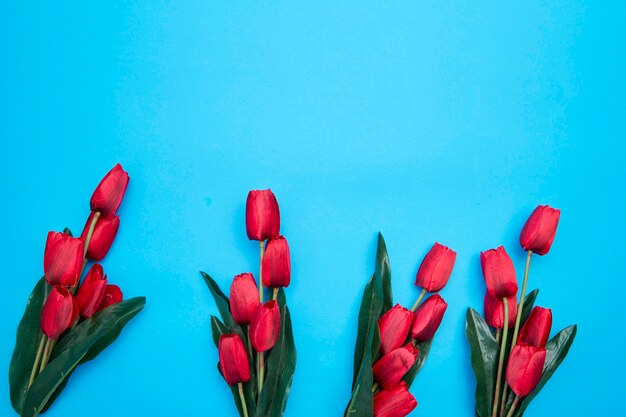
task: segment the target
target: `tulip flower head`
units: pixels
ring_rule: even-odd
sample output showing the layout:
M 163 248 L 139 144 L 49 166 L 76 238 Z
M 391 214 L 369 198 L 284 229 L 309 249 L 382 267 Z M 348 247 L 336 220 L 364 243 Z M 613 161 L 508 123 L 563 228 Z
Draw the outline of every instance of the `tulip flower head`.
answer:
M 425 341 L 432 338 L 440 325 L 448 305 L 439 294 L 434 294 L 424 301 L 415 312 L 414 319 L 411 328 L 411 337 L 420 342 Z
M 227 383 L 231 386 L 240 383 L 246 382 L 250 380 L 250 366 L 246 349 L 240 337 L 236 334 L 224 334 L 220 336 L 218 345 L 219 361 L 221 372 Z
M 511 297 L 516 295 L 518 290 L 515 268 L 511 259 L 502 245 L 496 249 L 491 249 L 480 253 L 481 265 L 488 292 L 493 297 L 499 299 Z
M 270 189 L 265 190 L 253 190 L 249 192 L 246 203 L 246 229 L 249 240 L 263 241 L 277 237 L 280 229 L 280 214 L 278 204 L 276 198 Z
M 506 373 L 506 380 L 508 384 L 518 397 L 528 396 L 536 387 L 542 375 L 546 357 L 546 350 L 543 348 L 522 344 L 518 344 L 512 350 L 508 362 Z
M 287 287 L 290 282 L 291 271 L 290 254 L 289 247 L 286 239 L 282 236 L 278 236 L 269 240 L 266 247 L 262 262 L 262 273 L 263 285 L 268 288 Z
M 417 272 L 415 284 L 425 289 L 429 292 L 436 292 L 442 289 L 447 283 L 451 275 L 456 259 L 456 252 L 438 243 L 435 243 L 423 260 Z
M 103 297 L 97 311 L 100 311 L 110 306 L 120 302 L 123 300 L 123 294 L 120 288 L 116 285 L 108 284 L 105 289 Z
M 518 338 L 518 343 L 522 343 L 538 347 L 545 347 L 546 344 L 549 338 L 552 322 L 552 313 L 550 309 L 542 308 L 544 307 L 535 306 L 520 331 Z
M 90 269 L 87 275 L 78 290 L 76 297 L 81 317 L 86 318 L 92 317 L 97 311 L 102 302 L 107 286 L 107 278 L 104 274 L 102 266 L 96 263 Z
M 413 312 L 397 304 L 390 309 L 380 318 L 378 322 L 380 334 L 380 353 L 384 355 L 402 346 L 406 340 L 413 318 Z
M 388 390 L 383 390 L 374 395 L 373 414 L 374 417 L 404 417 L 416 408 L 418 404 L 413 395 L 409 392 L 407 384 L 403 381 L 394 387 Z
M 230 288 L 230 311 L 236 323 L 242 325 L 246 325 L 250 323 L 255 312 L 260 305 L 257 286 L 254 278 L 251 273 L 245 273 L 235 276 Z
M 539 255 L 544 255 L 548 253 L 554 240 L 560 217 L 560 210 L 552 208 L 546 205 L 544 206 L 539 205 L 532 213 L 525 224 L 520 235 L 520 245 L 527 251 L 531 251 Z
M 503 300 L 494 298 L 487 291 L 484 300 L 484 313 L 487 324 L 492 327 L 499 329 L 504 329 L 504 309 Z M 513 296 L 506 298 L 508 305 L 508 328 L 513 328 L 515 325 L 518 305 L 516 296 Z
M 258 307 L 252 318 L 250 326 L 250 338 L 254 349 L 258 352 L 264 352 L 272 348 L 275 344 L 279 334 L 280 326 L 280 311 L 277 303 L 274 299 Z
M 78 282 L 82 267 L 84 252 L 84 245 L 82 240 L 63 233 L 52 231 L 48 233 L 44 255 L 44 273 L 48 284 L 53 285 L 75 286 Z
M 411 342 L 384 355 L 373 366 L 373 371 L 374 379 L 385 389 L 390 389 L 396 386 L 416 361 L 418 354 L 418 350 Z
M 40 319 L 40 326 L 43 333 L 50 339 L 55 340 L 69 328 L 73 324 L 77 317 L 78 313 L 78 307 L 72 293 L 64 286 L 58 285 L 53 287 L 44 304 Z
M 127 188 L 129 181 L 129 174 L 124 170 L 120 164 L 116 164 L 105 176 L 96 188 L 91 198 L 90 205 L 92 211 L 98 211 L 107 216 L 114 216 L 119 208 Z
M 115 215 L 101 215 L 97 221 L 87 249 L 87 258 L 97 261 L 102 260 L 108 252 L 116 236 L 119 226 L 119 216 Z M 91 211 L 80 238 L 85 242 L 95 213 Z

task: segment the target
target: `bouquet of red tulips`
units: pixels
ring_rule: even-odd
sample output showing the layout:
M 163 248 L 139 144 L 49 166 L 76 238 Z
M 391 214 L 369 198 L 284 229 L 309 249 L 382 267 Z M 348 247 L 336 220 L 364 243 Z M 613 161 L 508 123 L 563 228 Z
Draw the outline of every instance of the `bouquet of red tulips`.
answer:
M 566 356 L 576 336 L 576 324 L 565 328 L 548 341 L 552 323 L 551 309 L 533 306 L 538 293 L 537 288 L 525 296 L 532 254 L 544 255 L 549 252 L 555 236 L 561 212 L 548 206 L 537 206 L 522 229 L 519 242 L 527 254 L 527 258 L 519 303 L 517 299 L 518 288 L 514 264 L 502 246 L 481 253 L 480 259 L 487 290 L 484 301 L 485 320 L 472 308 L 467 309 L 466 332 L 470 346 L 472 366 L 476 377 L 476 417 L 521 417 L 532 400 L 539 392 Z M 509 329 L 513 329 L 512 337 L 509 338 Z
M 89 261 L 101 261 L 110 249 L 119 227 L 119 217 L 117 213 L 129 181 L 129 176 L 118 164 L 103 178 L 91 197 L 91 212 L 80 237 L 74 238 L 68 228 L 61 232 L 48 232 L 44 255 L 44 276 L 36 284 L 27 303 L 26 309 L 17 331 L 16 343 L 9 369 L 10 397 L 14 410 L 23 417 L 33 417 L 47 410 L 64 388 L 76 367 L 93 359 L 116 339 L 127 322 L 141 310 L 146 302 L 144 296 L 123 301 L 120 287 L 109 283 L 100 263 L 92 264 L 82 282 L 80 278 Z
M 456 259 L 456 253 L 450 249 L 437 243 L 432 247 L 423 260 L 418 270 L 415 284 L 422 289 L 418 299 L 410 310 L 398 304 L 394 305 L 391 284 L 391 271 L 384 238 L 379 233 L 375 270 L 364 291 L 359 314 L 358 329 L 354 358 L 354 372 L 351 398 L 343 417 L 404 417 L 417 407 L 417 402 L 408 389 L 423 366 L 432 344 L 436 332 L 447 308 L 447 304 L 438 293 L 448 282 Z M 435 293 L 422 302 L 428 292 Z
M 289 247 L 286 239 L 280 235 L 280 211 L 274 194 L 269 190 L 250 191 L 246 204 L 246 227 L 248 238 L 259 242 L 260 252 L 259 282 L 258 286 L 252 273 L 243 273 L 234 277 L 230 289 L 230 299 L 222 292 L 215 281 L 208 274 L 201 272 L 215 300 L 221 319 L 211 315 L 212 335 L 219 354 L 218 370 L 231 388 L 238 412 L 243 417 L 281 417 L 284 413 L 296 365 L 296 352 L 289 311 L 283 289 L 289 285 L 291 277 L 291 269 Z M 265 302 L 265 287 L 269 292 L 269 301 Z

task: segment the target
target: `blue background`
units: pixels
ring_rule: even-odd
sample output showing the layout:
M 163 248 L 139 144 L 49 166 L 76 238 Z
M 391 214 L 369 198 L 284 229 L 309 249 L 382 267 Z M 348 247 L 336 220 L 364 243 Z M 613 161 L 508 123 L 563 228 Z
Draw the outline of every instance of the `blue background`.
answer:
M 236 272 L 257 271 L 257 245 L 245 238 L 244 202 L 248 189 L 271 187 L 280 200 L 283 233 L 290 240 L 294 278 L 288 290 L 298 350 L 297 369 L 287 416 L 336 416 L 342 413 L 349 396 L 358 305 L 366 281 L 373 270 L 376 232 L 382 230 L 389 247 L 397 301 L 410 306 L 419 292 L 412 284 L 420 260 L 435 240 L 459 251 L 452 279 L 442 293 L 450 306 L 428 361 L 412 389 L 420 404 L 414 415 L 472 416 L 474 383 L 464 331 L 464 312 L 469 305 L 482 308 L 483 287 L 478 252 L 504 243 L 522 273 L 524 255 L 516 239 L 534 205 L 547 203 L 564 210 L 552 252 L 532 262 L 530 288 L 541 287 L 538 304 L 553 308 L 555 330 L 578 322 L 579 334 L 570 355 L 528 411 L 528 416 L 612 415 L 622 393 L 624 372 L 621 297 L 624 293 L 625 175 L 624 71 L 625 7 L 623 2 L 536 1 L 501 4 L 494 2 L 309 2 L 156 2 L 3 4 L 0 16 L 0 92 L 1 258 L 0 273 L 4 287 L 0 313 L 0 414 L 11 415 L 6 377 L 16 328 L 32 285 L 41 274 L 46 231 L 67 226 L 78 232 L 86 219 L 90 194 L 102 175 L 119 160 L 132 175 L 121 213 L 119 236 L 104 264 L 110 280 L 120 285 L 127 296 L 147 295 L 148 305 L 110 349 L 78 372 L 48 415 L 120 415 L 235 415 L 231 396 L 215 368 L 217 353 L 210 338 L 209 316 L 217 311 L 197 270 L 208 270 L 225 289 Z

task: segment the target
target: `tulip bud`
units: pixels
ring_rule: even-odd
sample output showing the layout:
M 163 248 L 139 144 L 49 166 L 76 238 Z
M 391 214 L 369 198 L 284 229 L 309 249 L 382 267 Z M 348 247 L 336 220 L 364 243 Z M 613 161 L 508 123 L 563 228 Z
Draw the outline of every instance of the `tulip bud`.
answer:
M 522 343 L 538 347 L 544 347 L 548 341 L 552 323 L 552 310 L 537 306 L 532 310 L 530 315 L 522 327 L 519 334 L 518 343 Z
M 512 296 L 516 296 L 518 289 L 515 270 L 512 260 L 506 252 L 504 247 L 501 246 L 496 249 L 491 249 L 480 253 L 481 265 L 488 292 L 493 297 L 498 299 L 507 298 Z
M 92 211 L 98 211 L 107 216 L 111 216 L 115 215 L 121 203 L 129 182 L 129 176 L 127 172 L 123 170 L 122 166 L 118 163 L 107 173 L 96 188 L 91 198 L 90 205 Z
M 504 309 L 503 300 L 494 298 L 487 292 L 484 299 L 484 313 L 487 324 L 492 327 L 499 329 L 504 329 Z M 508 328 L 513 328 L 515 325 L 518 305 L 516 296 L 513 296 L 506 298 L 508 305 Z
M 383 390 L 374 395 L 373 414 L 374 417 L 405 417 L 416 408 L 418 404 L 413 395 L 409 392 L 407 384 L 402 381 L 396 386 L 389 390 Z
M 71 292 L 64 286 L 58 285 L 53 287 L 43 307 L 40 319 L 40 327 L 43 333 L 51 339 L 55 340 L 69 328 L 74 322 L 77 317 L 78 309 L 74 298 Z
M 448 305 L 440 295 L 434 294 L 424 301 L 415 312 L 411 330 L 411 337 L 419 342 L 425 341 L 432 338 L 440 325 Z
M 380 318 L 378 322 L 380 334 L 380 353 L 384 355 L 400 347 L 405 343 L 413 318 L 413 313 L 409 310 L 396 303 L 396 305 L 390 309 Z
M 123 294 L 121 290 L 117 285 L 112 285 L 110 284 L 106 286 L 102 300 L 97 310 L 98 312 L 110 306 L 120 302 L 123 300 Z
M 115 215 L 111 216 L 105 215 L 101 215 L 97 221 L 92 234 L 87 251 L 87 258 L 97 261 L 102 260 L 108 252 L 116 236 L 119 226 L 119 216 Z M 92 211 L 89 216 L 80 238 L 86 241 L 92 220 L 94 216 L 94 212 Z
M 397 385 L 403 377 L 414 364 L 418 355 L 418 350 L 411 342 L 386 354 L 373 365 L 373 371 L 374 379 L 385 389 L 390 389 Z
M 456 252 L 438 243 L 435 243 L 423 260 L 418 270 L 416 277 L 416 285 L 425 289 L 429 292 L 436 292 L 440 290 L 447 284 L 454 266 L 456 258 Z
M 82 267 L 84 252 L 84 245 L 82 240 L 63 233 L 50 231 L 48 234 L 44 254 L 44 273 L 48 284 L 53 285 L 75 286 L 78 282 Z
M 240 325 L 245 325 L 250 323 L 255 312 L 260 305 L 258 289 L 253 276 L 251 273 L 245 273 L 235 276 L 230 288 L 230 310 L 235 322 Z
M 102 302 L 105 292 L 107 284 L 107 278 L 104 274 L 102 266 L 96 263 L 91 268 L 79 288 L 76 297 L 78 304 L 81 317 L 86 318 L 92 317 L 96 312 Z
M 250 326 L 250 338 L 254 349 L 258 352 L 264 352 L 272 348 L 276 342 L 279 334 L 280 324 L 280 311 L 276 300 L 272 300 L 258 307 L 252 318 Z
M 506 381 L 516 395 L 520 397 L 526 396 L 534 390 L 538 383 L 542 375 L 546 357 L 546 350 L 543 348 L 522 344 L 518 344 L 512 350 L 508 362 L 506 373 Z
M 263 241 L 277 237 L 279 235 L 280 223 L 280 214 L 278 204 L 276 198 L 270 189 L 265 190 L 253 190 L 249 192 L 246 204 L 246 229 L 249 240 Z
M 289 286 L 291 273 L 290 254 L 289 248 L 286 238 L 279 236 L 269 240 L 262 261 L 262 273 L 263 285 L 268 288 L 285 287 Z
M 239 383 L 248 382 L 250 379 L 250 366 L 246 349 L 240 337 L 236 334 L 224 334 L 220 336 L 218 345 L 219 361 L 221 372 L 227 383 L 232 386 Z
M 560 216 L 560 210 L 552 208 L 549 206 L 543 206 L 539 205 L 532 213 L 525 224 L 520 235 L 520 245 L 527 251 L 531 251 L 539 255 L 544 255 L 549 252 L 555 236 Z

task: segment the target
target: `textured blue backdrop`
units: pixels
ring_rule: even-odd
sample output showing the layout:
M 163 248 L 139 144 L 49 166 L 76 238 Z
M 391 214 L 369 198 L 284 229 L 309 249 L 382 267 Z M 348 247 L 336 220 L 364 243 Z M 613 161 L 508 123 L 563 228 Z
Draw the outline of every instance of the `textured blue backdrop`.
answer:
M 348 400 L 358 301 L 373 267 L 376 232 L 380 229 L 388 241 L 397 300 L 409 305 L 418 294 L 412 283 L 420 259 L 436 239 L 459 252 L 453 277 L 443 293 L 450 306 L 427 363 L 412 389 L 420 404 L 414 415 L 473 416 L 473 381 L 464 332 L 464 313 L 468 305 L 481 307 L 483 291 L 478 251 L 505 243 L 520 272 L 524 258 L 516 238 L 525 218 L 537 203 L 548 203 L 564 210 L 552 253 L 532 262 L 530 288 L 541 286 L 539 304 L 553 308 L 556 329 L 577 322 L 580 333 L 568 358 L 531 407 L 527 416 L 611 415 L 624 387 L 617 382 L 626 371 L 622 355 L 624 336 L 615 332 L 623 311 L 618 298 L 624 292 L 625 170 L 624 77 L 625 3 L 568 1 L 478 5 L 474 2 L 405 2 L 396 4 L 361 2 L 251 2 L 219 4 L 164 1 L 36 4 L 3 3 L 0 15 L 0 114 L 1 274 L 4 287 L 0 311 L 0 415 L 11 415 L 6 375 L 16 327 L 29 291 L 41 273 L 45 232 L 67 226 L 79 231 L 87 217 L 89 195 L 101 176 L 118 160 L 132 174 L 118 238 L 104 264 L 111 280 L 120 284 L 128 296 L 147 295 L 148 305 L 110 349 L 77 373 L 49 415 L 79 416 L 87 408 L 93 417 L 116 415 L 235 415 L 231 397 L 214 367 L 218 357 L 209 336 L 209 315 L 217 311 L 197 271 L 208 270 L 225 287 L 234 274 L 257 268 L 257 246 L 246 239 L 243 217 L 247 190 L 272 187 L 282 210 L 282 231 L 291 243 L 294 277 L 289 292 L 299 357 L 287 416 L 338 416 Z

